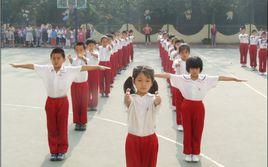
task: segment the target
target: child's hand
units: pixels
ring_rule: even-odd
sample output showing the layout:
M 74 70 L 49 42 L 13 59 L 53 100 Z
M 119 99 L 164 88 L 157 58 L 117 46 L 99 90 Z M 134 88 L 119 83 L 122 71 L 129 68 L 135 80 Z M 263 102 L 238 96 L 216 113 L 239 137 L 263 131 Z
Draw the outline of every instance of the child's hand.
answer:
M 72 56 L 70 55 L 68 55 L 68 59 L 71 60 L 72 60 Z
M 110 67 L 102 66 L 98 66 L 98 69 L 101 70 L 110 70 L 111 68 Z
M 155 98 L 154 102 L 155 106 L 156 106 L 160 105 L 161 101 L 161 97 L 159 95 L 157 90 L 155 93 Z
M 126 91 L 124 100 L 125 102 L 125 104 L 128 108 L 131 103 L 132 99 L 130 93 L 130 89 L 129 87 Z
M 78 56 L 78 58 L 83 58 L 84 56 L 84 54 L 83 53 L 79 53 Z

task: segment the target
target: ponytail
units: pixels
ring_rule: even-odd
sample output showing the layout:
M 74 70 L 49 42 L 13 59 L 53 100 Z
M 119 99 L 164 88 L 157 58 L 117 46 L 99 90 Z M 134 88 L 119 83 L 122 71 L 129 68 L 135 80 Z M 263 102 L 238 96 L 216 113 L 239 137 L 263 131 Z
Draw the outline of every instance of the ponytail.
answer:
M 131 76 L 129 77 L 128 77 L 123 86 L 124 93 L 126 93 L 126 90 L 129 89 L 130 89 L 130 94 L 135 94 L 136 92 L 133 84 L 133 80 Z
M 151 94 L 156 94 L 154 93 L 158 91 L 158 84 L 156 80 L 154 80 L 152 86 L 148 92 Z

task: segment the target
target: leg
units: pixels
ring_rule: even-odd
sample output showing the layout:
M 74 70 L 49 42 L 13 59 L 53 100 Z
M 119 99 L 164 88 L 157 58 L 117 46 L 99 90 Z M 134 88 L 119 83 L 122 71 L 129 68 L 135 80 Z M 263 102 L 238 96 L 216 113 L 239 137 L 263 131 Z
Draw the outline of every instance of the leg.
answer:
M 129 167 L 142 167 L 140 155 L 141 153 L 139 147 L 140 147 L 140 143 L 137 137 L 136 137 L 132 135 L 128 134 L 125 145 L 125 150 L 126 162 L 126 166 Z
M 183 153 L 188 155 L 191 154 L 192 154 L 192 127 L 192 112 L 188 109 L 190 108 L 188 102 L 183 101 L 182 105 L 181 105 L 183 121 L 184 134 L 183 137 Z
M 79 108 L 79 100 L 80 96 L 78 92 L 78 88 L 76 84 L 74 82 L 71 86 L 71 95 L 72 99 L 73 115 L 73 123 L 80 124 Z
M 142 148 L 141 146 L 142 162 L 142 167 L 156 167 L 157 162 L 158 148 L 158 140 L 156 135 L 155 134 L 142 138 L 141 142 Z
M 86 124 L 87 122 L 87 115 L 88 99 L 88 83 L 86 82 L 81 86 L 80 91 L 80 120 L 81 124 Z

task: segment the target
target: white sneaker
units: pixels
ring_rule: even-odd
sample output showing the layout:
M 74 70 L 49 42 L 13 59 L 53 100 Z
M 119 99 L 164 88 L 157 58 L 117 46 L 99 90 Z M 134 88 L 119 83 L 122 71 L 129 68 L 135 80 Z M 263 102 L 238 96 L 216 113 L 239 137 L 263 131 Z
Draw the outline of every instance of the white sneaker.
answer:
M 200 155 L 192 155 L 192 161 L 195 162 L 199 162 L 200 161 L 199 156 Z
M 187 162 L 191 162 L 192 160 L 192 155 L 190 154 L 191 155 L 186 155 L 185 158 L 186 163 Z
M 178 125 L 177 128 L 178 131 L 182 132 L 183 130 L 183 126 L 182 125 Z

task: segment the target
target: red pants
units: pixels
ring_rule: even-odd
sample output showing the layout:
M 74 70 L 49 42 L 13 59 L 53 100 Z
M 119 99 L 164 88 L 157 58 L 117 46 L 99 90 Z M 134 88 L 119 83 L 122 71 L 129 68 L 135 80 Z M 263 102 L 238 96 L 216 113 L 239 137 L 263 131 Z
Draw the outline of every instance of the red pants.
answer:
M 57 98 L 52 98 L 48 97 L 46 101 L 45 109 L 46 111 L 47 120 L 48 140 L 50 151 L 51 154 L 64 153 L 66 153 L 68 149 L 68 116 L 69 104 L 68 99 L 67 97 Z
M 176 100 L 177 98 L 176 103 L 176 117 L 177 125 L 182 125 L 182 117 L 181 106 L 184 99 L 180 91 L 178 90 L 180 89 L 176 89 Z
M 98 104 L 98 95 L 99 79 L 99 72 L 98 70 L 94 70 L 92 71 L 88 71 L 88 88 L 89 95 L 88 99 L 89 97 L 88 106 L 90 108 L 96 108 Z
M 201 141 L 204 124 L 205 110 L 202 101 L 193 101 L 184 99 L 182 103 L 181 108 L 183 120 L 183 126 L 184 130 L 183 141 L 184 146 L 183 153 L 186 154 L 193 154 L 197 155 L 200 154 Z
M 265 73 L 266 72 L 267 60 L 267 49 L 259 49 L 259 53 L 258 51 L 259 57 L 259 72 Z
M 119 69 L 122 69 L 124 67 L 123 62 L 123 50 L 121 49 L 119 50 L 118 51 L 118 63 Z
M 157 162 L 158 146 L 158 140 L 156 135 L 154 134 L 148 136 L 142 137 L 137 136 L 129 133 L 127 136 L 125 147 L 126 162 L 126 166 L 129 167 L 156 167 Z
M 86 124 L 87 122 L 87 116 L 88 98 L 88 82 L 77 83 L 73 82 L 71 86 L 71 93 L 73 109 L 73 123 L 82 124 Z
M 250 59 L 250 66 L 255 68 L 257 65 L 257 45 L 249 45 L 249 49 Z
M 103 70 L 105 71 L 101 70 L 103 71 L 99 71 L 99 83 L 100 93 L 102 93 L 109 94 L 110 92 L 111 76 L 111 70 Z M 100 64 L 99 65 L 110 67 L 111 67 L 111 62 L 107 61 L 102 61 L 98 63 Z
M 244 43 L 240 43 L 240 63 L 243 64 L 247 64 L 247 56 L 248 48 L 248 44 Z

